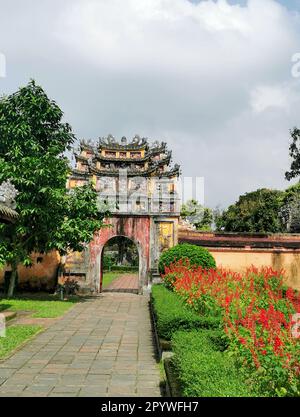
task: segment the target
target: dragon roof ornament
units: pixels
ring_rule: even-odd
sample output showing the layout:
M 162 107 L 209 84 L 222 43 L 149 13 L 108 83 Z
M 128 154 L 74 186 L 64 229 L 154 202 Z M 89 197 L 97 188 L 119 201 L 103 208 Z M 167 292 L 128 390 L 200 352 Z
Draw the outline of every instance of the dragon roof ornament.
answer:
M 107 137 L 103 137 L 99 138 L 99 146 L 102 147 L 114 149 L 126 149 L 137 148 L 146 147 L 148 144 L 147 138 L 142 138 L 138 135 L 135 135 L 131 141 L 130 143 L 124 135 L 121 139 L 120 144 L 110 133 Z

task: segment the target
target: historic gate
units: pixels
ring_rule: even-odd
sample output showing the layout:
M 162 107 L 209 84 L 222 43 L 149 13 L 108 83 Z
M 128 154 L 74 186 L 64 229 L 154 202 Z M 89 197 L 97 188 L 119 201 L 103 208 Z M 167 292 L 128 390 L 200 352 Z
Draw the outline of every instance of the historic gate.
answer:
M 107 226 L 99 231 L 84 252 L 68 254 L 64 267 L 64 277 L 75 277 L 80 282 L 80 286 L 88 291 L 99 292 L 102 274 L 101 261 L 105 244 L 114 236 L 123 236 L 129 238 L 136 244 L 139 254 L 139 288 L 140 292 L 151 283 L 152 276 L 157 270 L 157 263 L 161 251 L 177 243 L 179 212 L 180 202 L 178 196 L 177 181 L 179 174 L 179 166 L 177 165 L 170 169 L 171 152 L 167 150 L 166 143 L 155 142 L 151 147 L 147 140 L 136 136 L 129 144 L 124 136 L 118 144 L 111 135 L 95 144 L 81 142 L 79 153 L 75 154 L 76 160 L 76 167 L 69 179 L 68 188 L 84 185 L 88 181 L 93 181 L 99 196 L 99 202 L 109 207 L 113 214 L 106 221 Z

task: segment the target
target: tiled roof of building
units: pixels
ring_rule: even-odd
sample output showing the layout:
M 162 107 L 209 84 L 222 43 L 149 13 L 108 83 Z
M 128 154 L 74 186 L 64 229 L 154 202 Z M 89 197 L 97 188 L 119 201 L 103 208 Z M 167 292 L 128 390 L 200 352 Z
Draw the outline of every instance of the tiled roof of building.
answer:
M 81 141 L 79 153 L 74 153 L 76 161 L 76 167 L 72 171 L 71 178 L 85 178 L 92 174 L 99 176 L 115 176 L 119 173 L 119 169 L 128 169 L 127 176 L 150 176 L 167 177 L 178 176 L 180 173 L 180 168 L 177 164 L 170 168 L 172 152 L 168 150 L 166 142 L 160 142 L 156 141 L 150 145 L 147 138 L 142 138 L 137 135 L 129 143 L 124 136 L 118 143 L 112 135 L 109 135 L 105 138 L 101 138 L 97 144 L 90 141 Z M 122 154 L 124 150 L 125 156 Z

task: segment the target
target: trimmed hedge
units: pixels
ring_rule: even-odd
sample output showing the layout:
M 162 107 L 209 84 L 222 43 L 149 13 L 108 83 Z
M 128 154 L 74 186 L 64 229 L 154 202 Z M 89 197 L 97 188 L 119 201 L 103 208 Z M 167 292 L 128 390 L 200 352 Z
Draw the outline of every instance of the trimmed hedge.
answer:
M 256 396 L 250 386 L 245 383 L 243 376 L 236 367 L 233 359 L 225 353 L 219 350 L 224 348 L 224 339 L 222 339 L 220 331 L 204 330 L 195 330 L 190 332 L 182 331 L 174 333 L 172 340 L 172 346 L 174 354 L 172 358 L 172 365 L 177 375 L 183 397 L 247 397 Z
M 217 317 L 201 316 L 196 313 L 186 306 L 176 293 L 169 290 L 160 284 L 152 285 L 152 300 L 157 330 L 159 337 L 167 340 L 171 340 L 173 333 L 178 330 L 187 330 L 203 328 L 209 329 L 210 328 L 220 328 L 220 318 Z
M 163 252 L 160 257 L 158 266 L 160 274 L 165 274 L 165 267 L 168 266 L 174 262 L 179 260 L 188 259 L 191 266 L 201 266 L 205 269 L 216 268 L 216 263 L 213 257 L 207 249 L 199 246 L 186 243 L 182 243 L 184 244 L 179 244 Z

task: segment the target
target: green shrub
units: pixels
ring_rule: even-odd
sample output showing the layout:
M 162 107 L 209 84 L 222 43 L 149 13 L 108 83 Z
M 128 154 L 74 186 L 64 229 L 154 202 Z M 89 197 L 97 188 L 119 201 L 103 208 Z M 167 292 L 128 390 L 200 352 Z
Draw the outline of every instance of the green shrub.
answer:
M 207 249 L 199 246 L 186 243 L 182 244 L 179 244 L 163 252 L 160 257 L 159 262 L 159 270 L 160 274 L 165 274 L 165 267 L 171 264 L 176 261 L 188 259 L 191 266 L 201 266 L 205 269 L 215 268 L 216 264 L 214 259 Z
M 103 270 L 108 271 L 106 270 L 110 271 L 112 266 L 113 266 L 113 260 L 111 256 L 109 255 L 104 255 L 103 258 L 103 265 L 102 263 Z
M 171 272 L 169 273 L 164 275 L 163 282 L 164 286 L 170 290 L 173 291 L 174 285 L 178 277 L 178 273 L 175 273 Z
M 158 334 L 163 339 L 170 340 L 174 332 L 180 329 L 190 330 L 197 328 L 220 328 L 220 317 L 215 317 L 203 316 L 199 315 L 186 306 L 176 293 L 173 293 L 162 285 L 152 285 L 152 300 Z
M 172 364 L 178 377 L 182 395 L 188 397 L 247 397 L 256 395 L 250 386 L 246 384 L 243 376 L 236 367 L 233 359 L 225 352 L 220 351 L 219 349 L 223 342 L 219 331 L 203 330 L 196 330 L 188 332 L 181 331 L 174 333 L 172 340 L 172 346 L 174 353 L 172 360 Z

